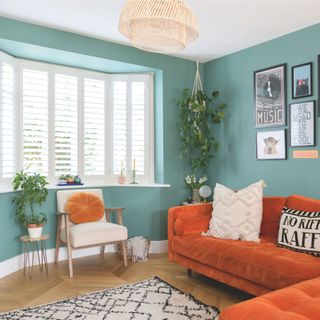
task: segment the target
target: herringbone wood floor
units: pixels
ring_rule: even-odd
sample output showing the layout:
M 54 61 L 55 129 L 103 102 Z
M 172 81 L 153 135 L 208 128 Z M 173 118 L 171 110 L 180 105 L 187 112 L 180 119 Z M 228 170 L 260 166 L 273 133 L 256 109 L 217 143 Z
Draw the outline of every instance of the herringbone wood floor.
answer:
M 73 279 L 69 279 L 67 261 L 62 262 L 57 265 L 53 264 L 49 264 L 49 277 L 47 278 L 44 274 L 40 273 L 38 267 L 34 271 L 32 280 L 25 279 L 21 270 L 4 278 L 0 279 L 0 312 L 11 310 L 24 307 L 28 307 L 63 299 L 97 290 L 101 290 L 143 280 L 156 275 L 182 291 L 190 293 L 204 303 L 217 306 L 221 309 L 231 304 L 250 298 L 248 294 L 214 281 L 198 274 L 193 273 L 192 278 L 188 278 L 185 269 L 175 264 L 168 261 L 166 254 L 152 255 L 147 262 L 139 263 L 134 263 L 130 261 L 128 267 L 124 268 L 122 262 L 118 254 L 105 254 L 104 260 L 97 256 L 91 256 L 74 260 L 74 267 L 75 275 Z

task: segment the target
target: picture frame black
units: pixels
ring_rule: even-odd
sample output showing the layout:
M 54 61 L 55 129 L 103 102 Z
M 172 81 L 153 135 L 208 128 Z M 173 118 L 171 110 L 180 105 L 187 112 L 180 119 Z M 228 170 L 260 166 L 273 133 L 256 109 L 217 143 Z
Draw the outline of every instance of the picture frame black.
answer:
M 307 97 L 309 97 L 313 95 L 313 65 L 312 61 L 307 63 L 300 64 L 298 65 L 292 66 L 291 71 L 291 81 L 292 99 L 297 99 Z
M 290 143 L 290 147 L 312 147 L 316 145 L 316 113 L 315 100 L 305 102 L 293 103 L 289 105 L 289 129 Z
M 286 125 L 286 112 L 287 96 L 286 92 L 287 82 L 287 63 L 281 64 L 258 70 L 254 71 L 253 75 L 254 89 L 254 128 L 266 128 L 277 127 Z
M 277 129 L 270 131 L 271 130 L 257 131 L 256 134 L 256 160 L 287 160 L 287 133 L 286 129 Z M 279 141 L 282 144 L 278 145 Z

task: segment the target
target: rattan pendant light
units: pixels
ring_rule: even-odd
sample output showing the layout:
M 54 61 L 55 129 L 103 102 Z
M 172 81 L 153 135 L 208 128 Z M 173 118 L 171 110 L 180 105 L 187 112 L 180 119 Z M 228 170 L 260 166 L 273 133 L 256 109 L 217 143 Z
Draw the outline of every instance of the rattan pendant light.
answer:
M 184 2 L 184 0 L 127 0 L 123 8 L 120 16 L 119 27 L 120 32 L 129 39 L 132 45 L 143 50 L 147 51 L 163 53 L 173 53 L 183 50 L 189 42 L 194 41 L 198 36 L 197 21 L 191 10 Z

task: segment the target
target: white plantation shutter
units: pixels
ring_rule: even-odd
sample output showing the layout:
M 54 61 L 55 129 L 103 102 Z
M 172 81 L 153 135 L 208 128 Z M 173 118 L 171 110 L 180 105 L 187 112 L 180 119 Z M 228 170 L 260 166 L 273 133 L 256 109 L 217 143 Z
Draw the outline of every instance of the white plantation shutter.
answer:
M 23 148 L 23 168 L 30 172 L 36 172 L 48 176 L 48 72 L 23 68 L 22 73 L 22 98 Z
M 84 174 L 88 176 L 102 176 L 105 172 L 105 81 L 101 80 L 85 78 L 84 81 Z
M 54 100 L 55 123 L 55 176 L 58 176 L 62 174 L 70 174 L 74 175 L 78 173 L 78 80 L 76 76 L 73 76 L 61 74 L 55 74 L 55 102 Z
M 0 91 L 1 101 L 0 116 L 1 122 L 0 126 L 1 130 L 0 140 L 1 152 L 1 167 L 0 171 L 3 179 L 12 178 L 15 173 L 15 140 L 16 122 L 16 118 L 15 91 L 15 65 L 5 62 L 3 62 L 0 68 L 1 72 L 0 79 L 1 77 L 1 86 Z
M 128 169 L 128 165 L 130 161 L 130 159 L 127 164 L 127 81 L 115 81 L 113 84 L 113 93 L 112 91 L 113 99 L 113 173 L 118 176 L 121 172 L 121 165 L 122 163 L 124 168 Z
M 136 166 L 136 181 L 140 183 L 154 183 L 153 151 L 153 76 L 149 74 L 116 74 L 112 75 L 14 58 L 0 51 L 0 184 L 10 184 L 16 171 L 23 169 L 29 172 L 35 172 L 46 176 L 50 183 L 54 184 L 58 182 L 58 176 L 68 174 L 74 175 L 79 174 L 85 184 L 95 182 L 116 182 L 121 172 L 121 166 L 125 167 L 126 182 L 131 183 L 134 159 Z
M 113 123 L 112 127 L 113 131 L 113 175 L 117 177 L 120 173 L 121 161 L 126 168 L 128 180 L 130 180 L 132 175 L 133 164 L 135 160 L 136 178 L 137 181 L 146 183 L 153 182 L 152 162 L 153 160 L 153 150 L 150 143 L 153 135 L 152 127 L 153 106 L 150 91 L 152 84 L 152 80 L 150 75 L 130 75 L 118 75 L 113 77 Z
M 131 114 L 131 131 L 132 129 L 131 137 L 132 159 L 134 159 L 136 164 L 136 175 L 145 175 L 146 165 L 146 124 L 146 90 L 144 81 L 135 81 L 131 83 L 131 105 L 132 109 Z

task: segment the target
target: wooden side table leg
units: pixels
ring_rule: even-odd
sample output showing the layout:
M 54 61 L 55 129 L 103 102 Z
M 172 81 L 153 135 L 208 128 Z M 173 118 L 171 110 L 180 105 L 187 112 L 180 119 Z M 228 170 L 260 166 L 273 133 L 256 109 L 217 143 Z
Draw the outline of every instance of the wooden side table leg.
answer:
M 48 275 L 48 268 L 47 255 L 45 242 L 43 239 L 41 242 L 41 246 L 42 256 L 43 266 L 46 272 L 47 277 Z
M 43 268 L 42 259 L 40 259 L 40 253 L 39 251 L 40 249 L 37 241 L 35 241 L 35 245 L 37 253 L 39 267 L 41 272 L 43 271 Z

